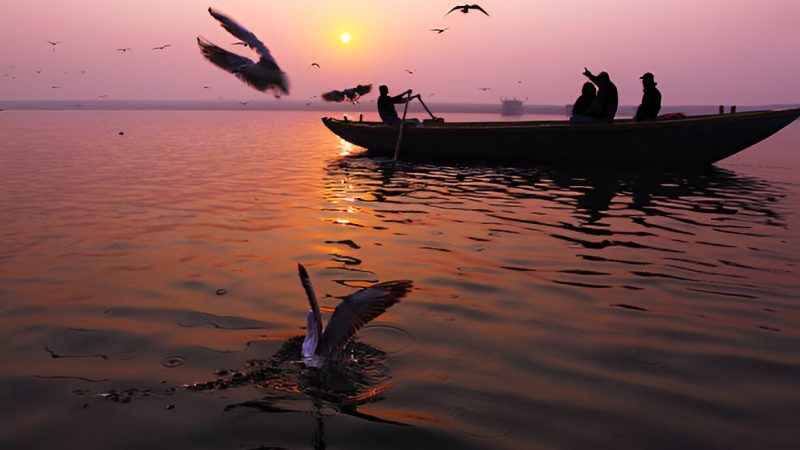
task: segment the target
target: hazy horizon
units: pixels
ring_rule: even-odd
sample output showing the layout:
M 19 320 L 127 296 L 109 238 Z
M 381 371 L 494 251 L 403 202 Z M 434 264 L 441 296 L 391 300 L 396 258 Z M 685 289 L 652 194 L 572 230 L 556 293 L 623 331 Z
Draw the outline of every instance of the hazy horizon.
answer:
M 367 83 L 388 84 L 394 93 L 409 87 L 423 93 L 430 102 L 494 104 L 504 97 L 517 97 L 529 104 L 563 105 L 573 102 L 585 80 L 581 73 L 585 65 L 595 72 L 607 70 L 620 90 L 620 104 L 637 104 L 641 96 L 640 74 L 653 71 L 667 105 L 794 104 L 800 100 L 800 66 L 795 51 L 800 31 L 795 22 L 800 15 L 800 2 L 784 0 L 758 2 L 709 0 L 663 4 L 617 0 L 592 5 L 574 1 L 515 2 L 487 0 L 480 3 L 492 16 L 477 13 L 444 15 L 456 2 L 449 1 L 379 4 L 362 0 L 336 1 L 312 5 L 302 3 L 274 6 L 237 0 L 204 3 L 179 0 L 164 4 L 148 0 L 124 4 L 84 0 L 69 2 L 9 0 L 0 32 L 0 51 L 4 56 L 0 74 L 0 100 L 69 100 L 106 98 L 119 100 L 212 101 L 277 101 L 271 95 L 258 92 L 204 60 L 194 40 L 200 35 L 228 50 L 253 58 L 256 53 L 231 43 L 236 41 L 205 11 L 210 5 L 234 17 L 266 43 L 291 82 L 291 93 L 283 99 L 302 103 L 325 91 Z M 339 40 L 344 31 L 352 35 L 349 44 Z M 450 28 L 440 35 L 430 28 Z M 170 48 L 151 50 L 168 43 Z M 376 98 L 376 88 L 367 98 Z

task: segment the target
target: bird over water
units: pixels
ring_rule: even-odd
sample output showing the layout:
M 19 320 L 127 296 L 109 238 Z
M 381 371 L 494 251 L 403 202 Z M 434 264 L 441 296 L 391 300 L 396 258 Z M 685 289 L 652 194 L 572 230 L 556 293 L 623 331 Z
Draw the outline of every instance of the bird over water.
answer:
M 263 92 L 271 90 L 276 97 L 289 93 L 289 85 L 287 76 L 280 68 L 268 49 L 253 33 L 229 17 L 209 7 L 208 12 L 219 21 L 222 27 L 249 47 L 254 49 L 260 56 L 259 60 L 255 62 L 248 58 L 225 50 L 198 36 L 197 41 L 203 55 L 211 62 L 217 66 L 233 74 L 243 82 L 258 90 Z
M 302 264 L 298 264 L 299 277 L 306 293 L 311 308 L 307 314 L 307 331 L 302 346 L 302 357 L 305 365 L 318 368 L 327 363 L 345 360 L 347 346 L 360 328 L 380 315 L 406 295 L 414 284 L 408 280 L 398 280 L 379 283 L 346 296 L 335 309 L 327 325 L 323 328 L 320 310 L 314 290 L 307 272 Z

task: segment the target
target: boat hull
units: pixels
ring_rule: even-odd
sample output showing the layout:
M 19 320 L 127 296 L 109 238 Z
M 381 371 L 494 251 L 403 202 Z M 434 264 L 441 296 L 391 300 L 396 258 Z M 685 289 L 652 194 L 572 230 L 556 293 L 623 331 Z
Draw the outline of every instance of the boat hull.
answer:
M 791 109 L 704 116 L 646 122 L 623 120 L 608 124 L 571 124 L 565 121 L 514 122 L 481 122 L 406 124 L 400 148 L 400 158 L 405 159 L 433 159 L 534 164 L 569 164 L 648 166 L 702 166 L 711 164 L 730 156 L 774 134 L 800 116 L 800 109 Z M 371 154 L 389 156 L 394 155 L 399 128 L 374 122 L 353 122 L 323 117 L 323 123 L 334 133 L 348 142 L 367 149 Z

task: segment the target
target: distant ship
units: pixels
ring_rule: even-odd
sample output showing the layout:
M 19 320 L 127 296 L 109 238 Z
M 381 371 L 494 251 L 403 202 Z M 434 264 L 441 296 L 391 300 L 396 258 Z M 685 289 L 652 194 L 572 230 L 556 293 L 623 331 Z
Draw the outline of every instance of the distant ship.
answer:
M 505 98 L 507 99 L 502 99 L 502 104 L 501 115 L 506 116 L 518 116 L 524 114 L 524 110 L 522 101 L 515 98 L 513 99 L 509 99 Z

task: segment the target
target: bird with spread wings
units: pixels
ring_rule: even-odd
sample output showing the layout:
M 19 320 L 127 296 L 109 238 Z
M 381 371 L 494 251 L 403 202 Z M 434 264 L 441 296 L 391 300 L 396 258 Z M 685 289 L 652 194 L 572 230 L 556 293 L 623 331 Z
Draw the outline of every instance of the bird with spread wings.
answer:
M 252 87 L 263 92 L 271 90 L 276 97 L 289 93 L 289 85 L 287 76 L 280 68 L 268 49 L 254 34 L 229 17 L 216 10 L 209 8 L 208 10 L 212 17 L 219 21 L 221 26 L 235 37 L 239 39 L 249 47 L 254 49 L 260 56 L 259 60 L 255 62 L 248 58 L 228 51 L 221 48 L 201 37 L 197 36 L 197 41 L 203 55 L 213 64 L 233 74 L 242 81 Z
M 466 4 L 464 5 L 459 5 L 455 6 L 449 11 L 445 15 L 445 16 L 449 14 L 454 11 L 459 10 L 463 13 L 466 14 L 470 12 L 470 10 L 477 10 L 483 13 L 488 16 L 490 15 L 479 5 L 477 4 Z
M 307 321 L 306 336 L 302 345 L 302 361 L 308 366 L 319 368 L 326 363 L 340 361 L 345 357 L 345 350 L 360 328 L 383 313 L 390 307 L 401 300 L 412 288 L 413 282 L 409 280 L 398 280 L 379 283 L 346 296 L 335 309 L 328 322 L 327 326 L 323 327 L 319 305 L 306 269 L 298 263 L 299 277 L 306 293 L 311 308 L 307 313 Z
M 322 98 L 327 101 L 334 102 L 342 102 L 347 100 L 353 103 L 357 103 L 359 98 L 367 93 L 371 92 L 372 84 L 366 85 L 358 85 L 353 88 L 349 88 L 341 90 L 334 90 L 322 94 Z

